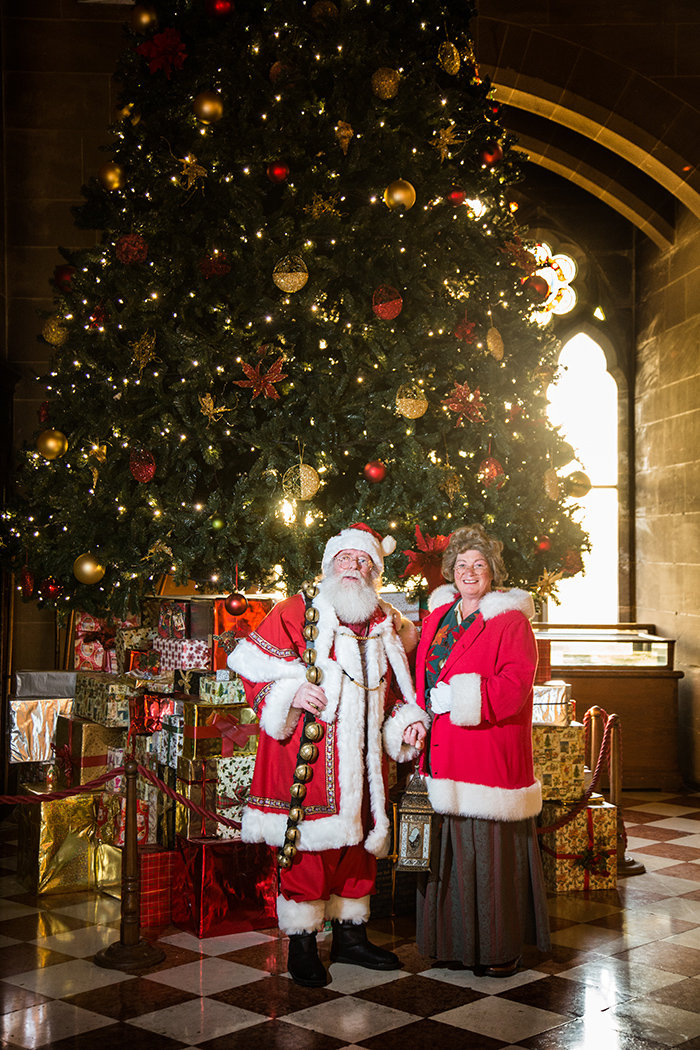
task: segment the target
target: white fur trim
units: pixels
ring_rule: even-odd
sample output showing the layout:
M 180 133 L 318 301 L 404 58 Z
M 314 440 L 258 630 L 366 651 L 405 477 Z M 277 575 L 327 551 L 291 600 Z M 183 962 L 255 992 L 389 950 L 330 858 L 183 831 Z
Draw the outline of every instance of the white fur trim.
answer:
M 460 726 L 476 726 L 482 721 L 481 708 L 481 677 L 478 673 L 454 674 L 449 681 L 452 699 L 450 713 L 450 719 L 453 724 Z
M 279 929 L 285 934 L 290 935 L 316 932 L 322 929 L 324 924 L 326 902 L 320 900 L 301 902 L 286 899 L 280 894 L 277 898 L 277 912 Z
M 430 612 L 447 604 L 452 604 L 459 597 L 459 593 L 455 587 L 449 582 L 438 587 L 430 593 L 428 604 Z
M 246 639 L 242 641 L 228 658 L 229 667 L 250 681 L 257 682 L 274 682 L 265 697 L 260 719 L 260 725 L 269 736 L 279 740 L 288 738 L 293 732 L 299 717 L 299 711 L 290 706 L 298 689 L 306 680 L 306 667 L 298 660 L 289 661 L 268 656 L 260 651 L 254 644 Z
M 429 730 L 431 721 L 428 714 L 416 704 L 411 702 L 401 706 L 392 717 L 387 717 L 384 723 L 383 732 L 384 747 L 388 755 L 397 762 L 403 762 L 415 759 L 419 754 L 418 750 L 411 746 L 407 745 L 403 742 L 403 734 L 407 726 L 418 720 Z
M 324 575 L 328 574 L 333 560 L 341 551 L 354 549 L 363 551 L 369 555 L 376 566 L 381 572 L 383 568 L 384 555 L 391 554 L 396 545 L 395 540 L 389 536 L 379 539 L 370 532 L 356 528 L 345 528 L 337 535 L 330 538 L 327 543 L 324 552 L 322 562 L 322 571 Z M 388 549 L 392 540 L 394 548 Z
M 445 814 L 505 821 L 516 821 L 536 816 L 542 808 L 541 784 L 537 779 L 529 787 L 510 789 L 444 779 L 426 778 L 429 799 L 436 812 Z
M 381 545 L 384 555 L 387 556 L 391 554 L 395 551 L 396 547 L 396 541 L 394 537 L 390 535 L 386 535 L 381 542 Z
M 494 590 L 487 593 L 481 600 L 479 608 L 484 620 L 488 620 L 500 614 L 515 610 L 522 612 L 529 620 L 533 619 L 535 614 L 534 602 L 530 593 L 522 589 L 514 588 L 506 590 Z
M 326 918 L 333 920 L 349 922 L 360 925 L 367 922 L 370 914 L 370 899 L 369 895 L 357 899 L 345 898 L 332 894 L 326 905 Z

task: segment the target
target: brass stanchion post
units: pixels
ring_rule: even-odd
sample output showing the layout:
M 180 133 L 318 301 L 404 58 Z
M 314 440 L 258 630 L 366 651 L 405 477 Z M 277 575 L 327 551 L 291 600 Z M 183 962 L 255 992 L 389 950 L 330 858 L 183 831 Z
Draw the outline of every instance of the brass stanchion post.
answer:
M 622 779 L 623 775 L 622 764 L 621 729 L 617 714 L 612 714 L 609 719 L 610 729 L 610 802 L 617 807 L 617 870 L 618 876 L 628 876 L 646 873 L 646 869 L 644 865 L 625 853 L 627 838 L 621 813 L 622 791 Z
M 587 755 L 589 768 L 594 771 L 596 768 L 604 734 L 604 712 L 599 706 L 594 706 L 589 709 L 588 714 L 590 718 L 589 740 L 588 742 L 589 754 Z
M 94 962 L 101 967 L 125 971 L 137 970 L 156 965 L 165 959 L 165 951 L 140 938 L 140 924 L 139 920 L 140 902 L 137 836 L 137 804 L 136 793 L 137 763 L 132 757 L 125 764 L 126 798 L 125 843 L 122 856 L 121 912 L 120 940 L 100 950 L 94 957 Z

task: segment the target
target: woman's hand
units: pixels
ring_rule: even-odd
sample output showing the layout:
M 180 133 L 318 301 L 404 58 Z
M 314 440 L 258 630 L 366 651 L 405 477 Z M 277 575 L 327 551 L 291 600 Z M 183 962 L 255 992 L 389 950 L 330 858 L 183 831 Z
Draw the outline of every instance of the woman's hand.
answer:
M 295 694 L 292 700 L 291 706 L 308 712 L 317 717 L 323 711 L 327 704 L 327 697 L 322 687 L 305 681 L 299 688 Z
M 436 715 L 448 713 L 451 709 L 452 700 L 451 693 L 451 688 L 448 682 L 441 681 L 430 691 L 429 698 L 430 706 L 432 713 Z
M 419 751 L 423 750 L 427 732 L 425 727 L 421 721 L 417 721 L 408 725 L 404 731 L 403 736 L 403 742 L 408 745 L 414 747 Z

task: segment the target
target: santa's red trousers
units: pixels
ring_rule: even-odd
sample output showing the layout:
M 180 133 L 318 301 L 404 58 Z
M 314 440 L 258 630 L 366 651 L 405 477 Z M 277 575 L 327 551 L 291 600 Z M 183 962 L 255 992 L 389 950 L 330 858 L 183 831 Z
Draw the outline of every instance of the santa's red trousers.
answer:
M 376 858 L 365 850 L 362 843 L 350 846 L 313 852 L 298 851 L 290 868 L 280 870 L 280 892 L 285 899 L 297 902 L 307 902 L 330 899 L 331 895 L 351 899 L 360 899 L 374 892 L 376 877 Z

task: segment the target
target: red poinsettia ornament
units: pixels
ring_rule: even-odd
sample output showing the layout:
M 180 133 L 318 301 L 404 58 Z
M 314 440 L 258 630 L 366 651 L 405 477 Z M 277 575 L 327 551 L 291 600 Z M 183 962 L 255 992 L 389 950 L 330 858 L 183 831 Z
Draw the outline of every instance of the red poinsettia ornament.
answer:
M 186 49 L 179 32 L 173 28 L 168 28 L 157 34 L 151 40 L 147 41 L 137 47 L 137 51 L 146 59 L 151 75 L 162 69 L 168 80 L 174 70 L 181 69 L 187 56 Z
M 137 233 L 131 233 L 120 236 L 116 242 L 115 247 L 115 253 L 118 260 L 125 264 L 136 264 L 144 262 L 148 255 L 148 245 L 144 238 Z
M 253 400 L 262 394 L 272 399 L 279 399 L 280 395 L 273 385 L 288 377 L 281 370 L 284 359 L 281 355 L 270 367 L 263 376 L 261 363 L 254 367 L 245 362 L 241 362 L 241 366 L 249 379 L 234 381 L 235 385 L 251 388 L 253 393 Z
M 456 427 L 463 426 L 463 420 L 465 416 L 472 422 L 485 422 L 485 406 L 480 394 L 479 387 L 472 391 L 467 383 L 460 384 L 455 382 L 453 390 L 441 404 L 457 414 Z
M 408 564 L 401 575 L 405 577 L 422 576 L 426 579 L 430 592 L 445 582 L 441 569 L 443 555 L 449 541 L 449 536 L 437 535 L 432 537 L 427 534 L 423 535 L 418 525 L 416 525 L 415 532 L 418 551 L 404 550 L 403 554 L 409 559 Z

